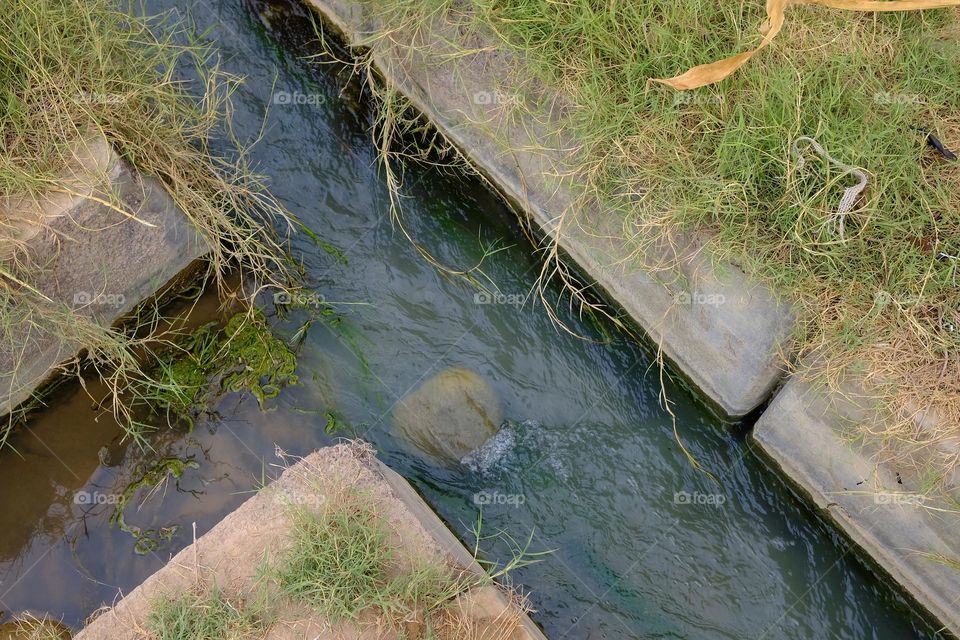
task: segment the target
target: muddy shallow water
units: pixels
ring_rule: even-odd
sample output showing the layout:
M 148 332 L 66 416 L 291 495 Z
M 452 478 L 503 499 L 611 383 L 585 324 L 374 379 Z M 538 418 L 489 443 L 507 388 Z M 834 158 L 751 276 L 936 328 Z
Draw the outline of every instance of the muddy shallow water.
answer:
M 188 13 L 219 45 L 226 69 L 248 77 L 235 98 L 234 131 L 244 140 L 264 136 L 249 156 L 290 209 L 345 256 L 344 261 L 300 234 L 293 242 L 314 290 L 337 310 L 339 323 L 314 322 L 299 350 L 299 381 L 260 411 L 253 397 L 237 393 L 222 398 L 215 415 L 199 421 L 192 431 L 160 430 L 147 453 L 121 440 L 122 432 L 76 385 L 64 385 L 0 457 L 0 606 L 8 614 L 25 609 L 48 613 L 76 627 L 93 611 L 136 586 L 174 553 L 213 525 L 277 471 L 276 449 L 301 456 L 342 436 L 360 435 L 374 443 L 384 461 L 409 479 L 458 535 L 472 546 L 471 531 L 482 509 L 484 534 L 504 532 L 521 544 L 532 534 L 531 551 L 553 550 L 543 561 L 513 574 L 515 584 L 530 594 L 536 620 L 551 638 L 911 638 L 937 635 L 884 578 L 871 572 L 848 543 L 817 519 L 759 459 L 739 427 L 722 424 L 683 389 L 667 381 L 680 436 L 692 455 L 719 479 L 719 485 L 693 468 L 675 440 L 671 419 L 661 406 L 659 374 L 642 348 L 607 323 L 579 318 L 553 288 L 549 295 L 575 336 L 554 326 L 530 290 L 541 268 L 504 205 L 477 180 L 428 167 L 410 167 L 405 175 L 404 222 L 411 235 L 445 264 L 458 268 L 474 266 L 490 248 L 502 249 L 484 259 L 481 274 L 493 296 L 430 267 L 389 219 L 389 202 L 370 139 L 371 112 L 345 69 L 303 61 L 314 33 L 299 3 L 149 0 L 147 10 Z M 491 387 L 505 426 L 494 441 L 464 462 L 430 457 L 392 426 L 397 401 L 450 367 L 470 371 Z M 119 494 L 159 462 L 173 458 L 197 463 L 153 491 L 141 490 L 126 510 L 127 521 L 152 532 L 155 548 L 137 555 L 134 537 L 110 524 Z M 480 543 L 487 559 L 505 561 L 512 551 L 504 536 Z M 292 338 L 308 315 L 296 311 L 284 319 L 271 315 L 279 334 Z M 347 426 L 332 436 L 324 431 L 330 417 Z

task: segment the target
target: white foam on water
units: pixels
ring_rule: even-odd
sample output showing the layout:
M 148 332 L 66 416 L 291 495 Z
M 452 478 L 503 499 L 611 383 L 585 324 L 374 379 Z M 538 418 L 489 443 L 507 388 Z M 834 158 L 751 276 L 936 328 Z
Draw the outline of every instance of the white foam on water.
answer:
M 521 423 L 505 422 L 497 432 L 480 447 L 462 458 L 461 463 L 475 473 L 486 475 L 509 466 L 517 466 L 526 461 L 519 460 L 518 449 L 522 449 L 527 456 L 533 458 L 527 462 L 533 465 L 544 465 L 552 469 L 559 479 L 566 480 L 568 476 L 567 470 L 556 453 L 562 450 L 560 438 L 555 432 L 545 429 L 536 421 L 528 420 Z
M 482 445 L 462 458 L 461 463 L 469 469 L 484 476 L 492 469 L 511 451 L 515 448 L 517 437 L 514 427 L 509 423 L 505 423 L 497 432 Z

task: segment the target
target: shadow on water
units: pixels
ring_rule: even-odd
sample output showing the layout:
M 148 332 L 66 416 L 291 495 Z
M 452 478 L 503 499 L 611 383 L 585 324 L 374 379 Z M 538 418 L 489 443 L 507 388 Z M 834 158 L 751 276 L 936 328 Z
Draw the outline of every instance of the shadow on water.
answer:
M 409 479 L 459 536 L 471 545 L 470 531 L 482 511 L 485 533 L 503 532 L 519 542 L 534 534 L 532 550 L 554 550 L 544 561 L 515 573 L 515 585 L 530 593 L 536 619 L 551 638 L 935 638 L 935 632 L 894 589 L 870 570 L 844 540 L 813 516 L 752 452 L 750 439 L 718 422 L 685 391 L 668 382 L 683 442 L 720 484 L 693 469 L 674 439 L 672 424 L 659 402 L 659 378 L 643 348 L 601 323 L 579 317 L 556 289 L 551 292 L 565 321 L 587 340 L 559 331 L 528 293 L 540 267 L 504 204 L 477 180 L 425 166 L 409 166 L 405 176 L 405 221 L 412 235 L 446 264 L 462 268 L 476 263 L 490 246 L 504 248 L 484 261 L 484 274 L 502 295 L 491 300 L 458 279 L 446 278 L 423 261 L 388 219 L 388 199 L 370 139 L 371 114 L 359 86 L 343 68 L 303 60 L 317 49 L 306 10 L 296 2 L 148 0 L 147 10 L 187 13 L 220 49 L 226 69 L 247 77 L 235 97 L 234 131 L 248 140 L 265 131 L 250 157 L 288 207 L 346 257 L 345 262 L 298 234 L 293 247 L 306 266 L 310 286 L 336 309 L 340 322 L 314 325 L 299 350 L 299 385 L 287 388 L 261 412 L 252 396 L 229 394 L 191 431 L 159 430 L 148 453 L 122 442 L 119 427 L 97 410 L 78 385 L 66 385 L 14 440 L 0 462 L 0 605 L 8 614 L 25 609 L 49 613 L 77 627 L 89 613 L 132 589 L 192 539 L 192 523 L 200 536 L 277 471 L 276 448 L 300 456 L 351 433 L 373 441 L 382 459 Z M 506 424 L 493 441 L 462 463 L 431 458 L 400 438 L 391 415 L 398 400 L 449 368 L 468 369 L 490 386 Z M 127 522 L 156 535 L 140 555 L 133 535 L 109 524 L 120 495 L 159 462 L 174 459 L 191 461 L 178 484 L 170 477 L 154 491 L 140 487 L 125 509 Z M 503 563 L 512 547 L 503 536 L 480 544 L 486 558 Z M 290 338 L 307 317 L 297 311 L 285 319 L 271 316 L 277 332 Z M 353 428 L 332 436 L 324 431 L 330 417 Z

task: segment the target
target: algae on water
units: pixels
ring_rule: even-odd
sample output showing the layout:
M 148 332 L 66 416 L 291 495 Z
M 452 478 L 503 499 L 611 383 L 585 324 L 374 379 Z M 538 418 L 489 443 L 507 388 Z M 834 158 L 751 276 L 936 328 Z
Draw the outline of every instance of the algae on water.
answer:
M 156 377 L 163 381 L 162 390 L 145 398 L 155 407 L 168 411 L 190 423 L 221 393 L 248 391 L 254 395 L 262 410 L 266 400 L 277 397 L 285 386 L 298 383 L 295 354 L 285 342 L 273 335 L 261 310 L 254 310 L 248 313 L 240 313 L 233 316 L 221 330 L 214 322 L 196 330 L 183 341 L 179 348 L 160 358 Z
M 226 366 L 221 369 L 226 373 L 221 386 L 231 392 L 249 390 L 257 399 L 262 409 L 265 400 L 277 397 L 284 386 L 299 382 L 295 373 L 296 361 L 293 351 L 281 340 L 274 336 L 267 326 L 264 314 L 257 309 L 250 318 L 242 314 L 235 315 L 227 324 L 221 344 L 226 353 Z
M 298 383 L 295 355 L 288 345 L 273 334 L 262 311 L 254 309 L 249 312 L 236 314 L 221 328 L 215 323 L 209 323 L 184 336 L 177 347 L 159 355 L 154 377 L 162 382 L 153 393 L 140 396 L 154 408 L 166 411 L 190 424 L 222 393 L 248 391 L 255 395 L 262 410 L 267 399 L 275 398 L 286 385 Z M 178 525 L 143 528 L 128 524 L 125 519 L 125 510 L 141 488 L 154 489 L 172 477 L 178 489 L 180 480 L 187 469 L 197 469 L 200 465 L 191 457 L 184 459 L 172 456 L 161 458 L 148 467 L 138 469 L 139 479 L 129 484 L 119 496 L 110 522 L 135 538 L 135 552 L 140 555 L 154 551 L 162 542 L 171 540 L 179 529 Z
M 134 551 L 140 556 L 157 549 L 162 541 L 170 541 L 179 529 L 179 525 L 173 525 L 146 529 L 128 524 L 125 519 L 125 509 L 140 489 L 146 487 L 152 490 L 172 476 L 178 489 L 180 480 L 187 469 L 197 469 L 200 465 L 191 457 L 184 459 L 172 456 L 159 459 L 141 472 L 139 478 L 129 484 L 119 496 L 113 513 L 110 519 L 110 525 L 116 524 L 123 531 L 133 536 L 136 540 Z

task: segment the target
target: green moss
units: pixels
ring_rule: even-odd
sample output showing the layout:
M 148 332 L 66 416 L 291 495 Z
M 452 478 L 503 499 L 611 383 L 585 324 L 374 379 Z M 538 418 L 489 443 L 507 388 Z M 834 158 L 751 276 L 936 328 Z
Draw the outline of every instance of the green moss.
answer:
M 266 325 L 266 318 L 259 310 L 250 317 L 238 314 L 229 321 L 224 331 L 223 349 L 226 353 L 224 371 L 229 370 L 222 380 L 223 389 L 234 392 L 248 390 L 257 398 L 262 409 L 265 400 L 277 397 L 284 386 L 297 383 L 295 355 L 285 343 L 274 336 Z
M 224 392 L 250 392 L 256 397 L 262 410 L 266 400 L 277 397 L 285 386 L 298 383 L 295 355 L 287 344 L 272 334 L 263 313 L 258 310 L 233 316 L 222 330 L 214 323 L 203 326 L 184 338 L 180 348 L 161 355 L 155 375 L 163 382 L 161 389 L 146 397 L 152 406 L 190 422 Z
M 138 491 L 143 488 L 155 488 L 169 478 L 173 478 L 178 489 L 180 480 L 186 469 L 197 469 L 200 465 L 190 457 L 185 460 L 175 457 L 165 457 L 158 460 L 145 469 L 138 468 L 139 478 L 128 485 L 119 496 L 114 512 L 110 519 L 110 524 L 115 525 L 135 538 L 135 553 L 142 555 L 155 550 L 162 541 L 170 541 L 179 529 L 179 525 L 144 529 L 127 523 L 125 519 L 125 509 L 134 499 Z

